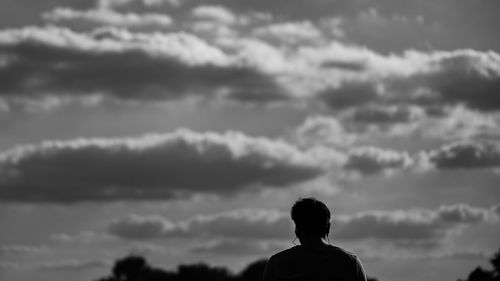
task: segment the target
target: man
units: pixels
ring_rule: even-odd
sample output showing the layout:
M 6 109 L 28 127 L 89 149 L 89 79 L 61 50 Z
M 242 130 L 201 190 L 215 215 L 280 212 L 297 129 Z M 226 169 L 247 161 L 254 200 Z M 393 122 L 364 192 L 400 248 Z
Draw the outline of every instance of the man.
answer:
M 329 245 L 324 241 L 328 236 L 330 228 L 330 211 L 324 203 L 313 198 L 306 198 L 296 201 L 291 210 L 291 217 L 295 224 L 295 233 L 301 244 L 273 255 L 268 261 L 262 281 L 366 281 L 366 276 L 362 265 L 360 261 L 355 255 L 335 246 Z

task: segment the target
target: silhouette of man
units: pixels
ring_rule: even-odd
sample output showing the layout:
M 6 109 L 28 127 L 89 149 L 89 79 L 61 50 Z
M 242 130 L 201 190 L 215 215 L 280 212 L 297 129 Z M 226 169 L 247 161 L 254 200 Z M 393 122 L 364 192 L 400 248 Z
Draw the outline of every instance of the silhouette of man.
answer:
M 330 228 L 330 211 L 324 203 L 313 198 L 306 198 L 296 201 L 291 210 L 291 217 L 295 224 L 295 233 L 301 244 L 278 253 L 274 255 L 269 259 L 264 272 L 263 281 L 367 281 L 366 276 L 362 265 L 359 259 L 353 254 L 348 252 L 341 248 L 327 244 L 324 240 L 328 236 Z

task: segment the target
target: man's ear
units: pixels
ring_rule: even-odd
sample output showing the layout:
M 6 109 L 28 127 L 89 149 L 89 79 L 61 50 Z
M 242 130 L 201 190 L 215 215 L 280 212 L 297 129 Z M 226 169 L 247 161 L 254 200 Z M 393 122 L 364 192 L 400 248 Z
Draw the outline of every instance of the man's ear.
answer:
M 327 237 L 328 236 L 330 231 L 331 224 L 332 223 L 328 222 L 325 227 L 325 232 Z

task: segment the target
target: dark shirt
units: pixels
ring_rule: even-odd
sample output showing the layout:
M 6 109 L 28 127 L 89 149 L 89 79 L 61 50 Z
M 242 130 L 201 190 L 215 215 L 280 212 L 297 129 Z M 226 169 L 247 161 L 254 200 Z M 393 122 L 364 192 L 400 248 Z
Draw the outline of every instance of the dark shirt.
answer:
M 308 247 L 300 245 L 296 246 L 273 255 L 269 260 L 264 273 L 263 281 L 360 281 L 366 281 L 366 276 L 362 265 L 359 259 L 353 254 L 335 246 L 329 245 L 324 245 L 317 247 Z

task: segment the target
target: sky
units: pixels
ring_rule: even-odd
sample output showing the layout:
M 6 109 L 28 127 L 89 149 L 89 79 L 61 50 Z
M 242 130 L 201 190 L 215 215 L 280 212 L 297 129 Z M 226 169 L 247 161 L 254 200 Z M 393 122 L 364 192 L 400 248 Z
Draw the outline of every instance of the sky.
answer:
M 293 246 L 294 233 L 288 210 L 299 197 L 315 197 L 325 202 L 333 213 L 330 242 L 359 255 L 368 275 L 383 281 L 456 280 L 464 277 L 478 265 L 488 268 L 488 258 L 500 248 L 500 35 L 500 2 L 496 0 L 276 0 L 272 1 L 214 0 L 0 0 L 0 279 L 7 281 L 91 280 L 107 275 L 114 260 L 129 254 L 142 254 L 154 266 L 172 270 L 179 264 L 203 262 L 239 271 L 251 262 Z

